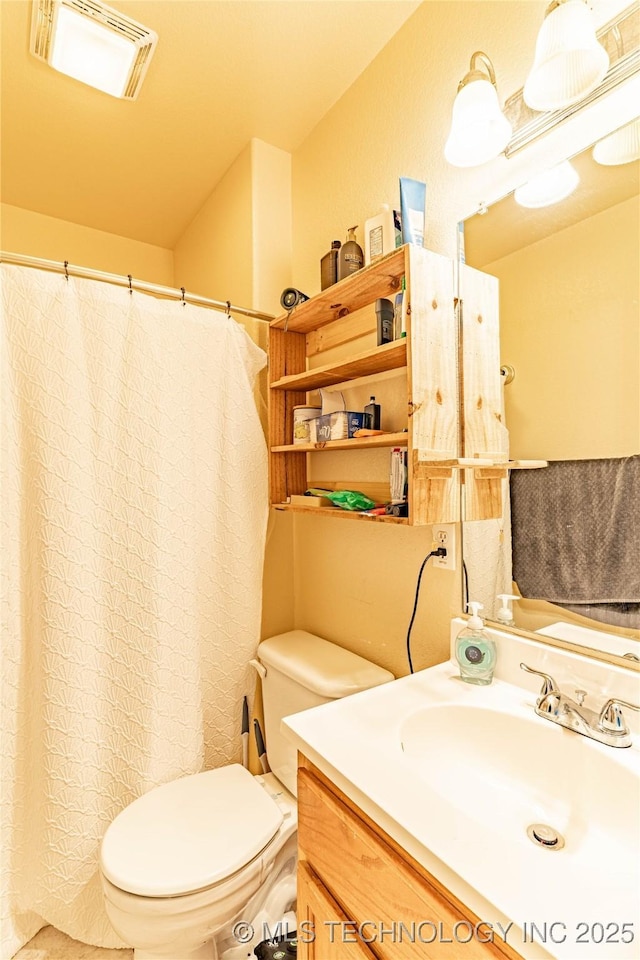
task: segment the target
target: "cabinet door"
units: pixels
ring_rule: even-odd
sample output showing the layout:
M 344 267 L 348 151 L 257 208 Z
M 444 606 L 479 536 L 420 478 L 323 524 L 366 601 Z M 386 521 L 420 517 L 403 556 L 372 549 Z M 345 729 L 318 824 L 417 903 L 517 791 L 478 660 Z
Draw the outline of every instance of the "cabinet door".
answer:
M 312 773 L 301 767 L 298 771 L 299 844 L 301 853 L 353 923 L 366 925 L 365 933 L 384 930 L 398 931 L 370 941 L 377 957 L 386 960 L 496 960 L 516 960 L 518 954 L 501 941 L 485 942 L 486 934 L 467 941 L 455 931 L 463 931 L 464 935 L 480 921 L 474 915 L 410 865 L 350 807 L 334 794 Z
M 301 860 L 298 869 L 298 892 L 297 905 L 298 939 L 298 957 L 302 960 L 376 960 L 375 955 L 358 939 L 355 930 L 348 924 L 346 916 L 307 864 Z

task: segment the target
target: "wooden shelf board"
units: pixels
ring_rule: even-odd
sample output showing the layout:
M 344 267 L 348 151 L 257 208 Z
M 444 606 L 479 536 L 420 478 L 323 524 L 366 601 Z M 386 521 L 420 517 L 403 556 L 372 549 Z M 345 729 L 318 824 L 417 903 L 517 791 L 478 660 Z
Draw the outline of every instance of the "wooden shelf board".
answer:
M 400 281 L 405 272 L 405 247 L 400 247 L 377 262 L 360 270 L 335 284 L 298 306 L 289 314 L 282 314 L 270 323 L 271 327 L 301 333 L 307 333 L 371 303 L 381 297 L 389 297 L 400 290 Z
M 408 433 L 390 433 L 372 437 L 358 438 L 321 442 L 316 444 L 293 444 L 272 446 L 270 449 L 272 453 L 314 453 L 326 451 L 364 449 L 369 449 L 378 447 L 401 446 L 406 446 L 408 442 Z
M 487 468 L 520 469 L 540 469 L 548 466 L 548 461 L 544 460 L 509 460 L 509 461 L 486 458 L 462 458 L 457 461 L 451 461 L 451 465 L 457 465 L 461 469 L 482 469 Z
M 359 520 L 406 525 L 410 524 L 408 518 L 401 518 L 384 515 L 376 515 L 372 516 L 356 511 L 350 511 L 342 509 L 338 507 L 311 507 L 307 508 L 296 505 L 281 503 L 276 503 L 271 505 L 279 511 L 301 512 L 318 516 L 326 516 L 339 517 L 354 520 Z
M 286 376 L 270 384 L 270 389 L 285 390 L 310 390 L 399 368 L 406 367 L 406 339 L 403 338 L 374 348 L 355 355 L 347 360 L 326 365 L 300 373 Z

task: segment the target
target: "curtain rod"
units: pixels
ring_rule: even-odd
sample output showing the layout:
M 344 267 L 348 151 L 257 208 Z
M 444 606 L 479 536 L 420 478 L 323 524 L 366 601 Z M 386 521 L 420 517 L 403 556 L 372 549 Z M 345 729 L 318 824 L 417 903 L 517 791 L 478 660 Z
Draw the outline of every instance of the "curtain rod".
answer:
M 182 300 L 195 305 L 221 309 L 228 314 L 232 312 L 267 322 L 275 318 L 271 315 L 242 307 L 235 306 L 227 301 L 218 301 L 186 292 L 184 288 L 178 289 L 137 280 L 130 276 L 111 274 L 83 267 L 72 265 L 67 262 L 60 262 L 0 251 L 0 261 L 16 265 L 38 268 L 81 278 L 98 280 L 171 299 Z

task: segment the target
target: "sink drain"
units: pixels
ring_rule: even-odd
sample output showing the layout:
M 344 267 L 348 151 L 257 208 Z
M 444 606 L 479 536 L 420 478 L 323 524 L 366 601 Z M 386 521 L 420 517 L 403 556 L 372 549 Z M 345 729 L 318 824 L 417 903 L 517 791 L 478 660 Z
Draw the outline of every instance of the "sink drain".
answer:
M 549 850 L 559 850 L 563 848 L 565 844 L 564 838 L 553 828 L 548 825 L 536 823 L 528 826 L 527 831 L 528 837 L 537 845 Z

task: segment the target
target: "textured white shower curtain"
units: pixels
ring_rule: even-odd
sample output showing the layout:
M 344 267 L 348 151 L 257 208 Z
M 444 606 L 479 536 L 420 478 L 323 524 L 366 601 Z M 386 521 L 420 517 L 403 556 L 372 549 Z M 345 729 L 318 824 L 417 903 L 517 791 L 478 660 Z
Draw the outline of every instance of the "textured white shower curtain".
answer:
M 267 452 L 252 393 L 253 380 L 266 358 L 241 327 L 224 314 L 103 284 L 4 264 L 2 270 L 2 814 L 2 958 L 8 958 L 46 922 L 75 938 L 102 946 L 121 946 L 104 913 L 97 867 L 100 839 L 113 817 L 134 798 L 161 782 L 240 758 L 241 701 L 249 686 L 247 663 L 259 639 L 262 564 L 267 512 Z

